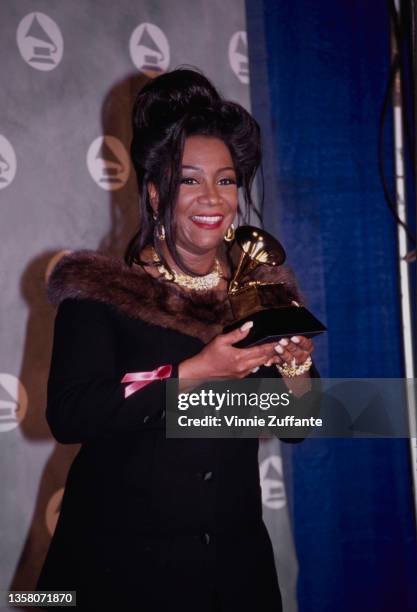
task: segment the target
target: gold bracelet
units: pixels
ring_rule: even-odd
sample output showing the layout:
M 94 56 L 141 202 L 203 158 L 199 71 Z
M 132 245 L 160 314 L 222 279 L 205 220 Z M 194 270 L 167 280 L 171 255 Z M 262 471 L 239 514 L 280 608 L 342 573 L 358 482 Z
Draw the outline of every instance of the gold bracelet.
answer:
M 283 376 L 291 378 L 298 376 L 306 372 L 310 369 L 312 365 L 312 361 L 310 355 L 302 364 L 296 365 L 295 357 L 292 361 L 290 366 L 286 363 L 281 366 L 279 364 L 275 364 L 277 369 L 280 373 Z

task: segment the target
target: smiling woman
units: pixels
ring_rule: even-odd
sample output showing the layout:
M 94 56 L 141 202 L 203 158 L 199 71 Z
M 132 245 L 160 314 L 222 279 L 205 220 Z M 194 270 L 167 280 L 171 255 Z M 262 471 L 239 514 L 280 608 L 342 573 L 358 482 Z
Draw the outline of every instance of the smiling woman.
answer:
M 308 377 L 307 361 L 312 349 L 311 341 L 301 337 L 244 349 L 233 346 L 248 334 L 251 322 L 225 335 L 221 330 L 233 318 L 226 290 L 230 274 L 228 246 L 233 238 L 232 222 L 238 211 L 238 190 L 243 191 L 243 219 L 253 207 L 250 190 L 261 156 L 258 124 L 240 105 L 223 100 L 212 85 L 201 73 L 178 69 L 152 80 L 139 94 L 133 108 L 133 134 L 131 154 L 138 181 L 139 227 L 126 249 L 125 261 L 92 251 L 78 251 L 61 259 L 50 275 L 48 290 L 51 302 L 58 306 L 48 387 L 47 419 L 53 434 L 60 443 L 81 443 L 81 448 L 69 472 L 58 522 L 37 586 L 38 590 L 76 590 L 78 607 L 145 611 L 226 612 L 281 611 L 281 599 L 271 543 L 262 518 L 257 439 L 167 439 L 165 433 L 166 380 L 176 378 L 181 392 L 195 379 L 211 381 L 259 376 L 282 378 L 279 369 L 266 366 L 291 361 L 304 364 L 302 376 Z M 283 282 L 287 300 L 301 300 L 290 272 L 281 267 L 273 272 L 275 282 Z
M 140 260 L 144 247 L 151 241 L 163 264 L 169 269 L 174 265 L 186 274 L 203 275 L 214 265 L 215 252 L 219 247 L 238 210 L 238 188 L 241 188 L 245 207 L 240 216 L 243 221 L 248 221 L 250 209 L 254 209 L 251 194 L 251 187 L 261 159 L 259 125 L 241 105 L 222 99 L 209 81 L 201 74 L 188 70 L 176 70 L 148 83 L 137 96 L 133 111 L 133 134 L 131 153 L 137 177 L 139 192 L 139 230 L 128 246 L 125 260 L 129 265 Z M 165 241 L 154 240 L 155 233 L 165 237 Z M 213 219 L 201 219 L 201 217 L 219 217 L 212 226 Z M 184 247 L 183 239 L 193 242 Z M 182 223 L 187 225 L 181 230 Z
M 230 151 L 223 141 L 214 136 L 189 136 L 185 141 L 181 171 L 180 185 L 175 208 L 175 245 L 185 268 L 192 270 L 198 274 L 206 274 L 211 270 L 220 244 L 233 221 L 238 209 L 238 194 L 236 173 Z M 151 205 L 156 216 L 158 215 L 158 191 L 152 183 L 149 188 Z M 171 268 L 175 263 L 165 242 L 162 243 L 162 253 Z

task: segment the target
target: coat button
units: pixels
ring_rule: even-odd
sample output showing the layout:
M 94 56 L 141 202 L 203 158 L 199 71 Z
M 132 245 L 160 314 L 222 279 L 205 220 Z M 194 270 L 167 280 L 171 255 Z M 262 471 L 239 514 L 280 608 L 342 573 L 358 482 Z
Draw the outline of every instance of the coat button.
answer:
M 207 546 L 210 542 L 210 534 L 206 532 L 202 535 L 203 543 L 205 543 Z
M 213 473 L 212 471 L 208 471 L 204 473 L 203 472 L 202 478 L 203 476 L 203 480 L 208 481 L 212 479 Z
M 143 423 L 146 423 L 149 419 L 149 415 L 146 415 L 143 419 Z
M 162 421 L 165 417 L 166 413 L 165 409 L 163 409 L 160 414 L 160 418 Z

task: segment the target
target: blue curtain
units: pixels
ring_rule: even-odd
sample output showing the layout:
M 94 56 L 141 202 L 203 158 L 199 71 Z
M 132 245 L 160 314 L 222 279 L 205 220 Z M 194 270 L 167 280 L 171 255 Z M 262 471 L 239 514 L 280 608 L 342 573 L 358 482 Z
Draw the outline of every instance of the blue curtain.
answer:
M 328 324 L 329 334 L 316 340 L 315 360 L 323 377 L 403 377 L 395 224 L 384 201 L 377 170 L 378 117 L 388 76 L 389 60 L 389 23 L 387 7 L 382 0 L 262 0 L 247 0 L 247 20 L 251 75 L 252 112 L 260 121 L 264 137 L 265 227 L 275 232 L 287 250 L 288 262 L 297 275 L 309 307 Z M 298 596 L 300 612 L 417 611 L 417 551 L 408 440 L 306 440 L 302 444 L 285 446 L 286 475 L 299 565 Z M 388 169 L 392 158 L 391 128 L 386 126 L 386 156 Z

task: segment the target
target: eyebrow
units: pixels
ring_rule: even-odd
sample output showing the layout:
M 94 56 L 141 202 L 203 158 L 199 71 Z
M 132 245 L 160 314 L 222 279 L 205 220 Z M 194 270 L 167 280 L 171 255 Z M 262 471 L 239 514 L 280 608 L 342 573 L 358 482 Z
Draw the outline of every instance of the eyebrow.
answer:
M 203 170 L 202 169 L 202 168 L 198 166 L 188 165 L 182 165 L 182 168 L 191 169 L 199 171 Z M 223 167 L 218 169 L 217 171 L 221 171 L 230 170 L 235 171 L 235 169 L 234 167 L 226 166 L 228 167 Z

